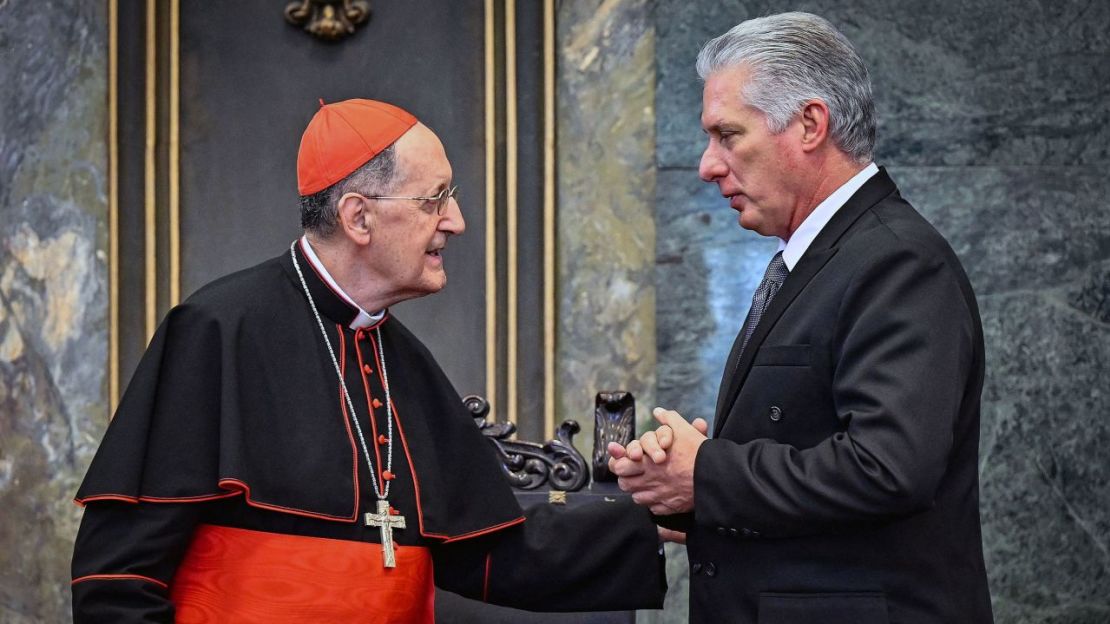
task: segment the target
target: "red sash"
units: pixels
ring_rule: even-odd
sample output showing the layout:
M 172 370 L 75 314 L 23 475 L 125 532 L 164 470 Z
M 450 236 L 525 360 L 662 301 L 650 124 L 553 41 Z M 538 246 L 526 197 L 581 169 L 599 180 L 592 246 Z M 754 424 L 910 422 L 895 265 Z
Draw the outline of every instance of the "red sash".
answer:
M 426 547 L 396 546 L 397 568 L 384 568 L 380 544 L 270 533 L 202 524 L 198 529 L 170 588 L 178 624 L 206 624 L 223 622 L 276 624 L 311 622 L 347 623 L 434 624 L 434 594 L 432 560 Z

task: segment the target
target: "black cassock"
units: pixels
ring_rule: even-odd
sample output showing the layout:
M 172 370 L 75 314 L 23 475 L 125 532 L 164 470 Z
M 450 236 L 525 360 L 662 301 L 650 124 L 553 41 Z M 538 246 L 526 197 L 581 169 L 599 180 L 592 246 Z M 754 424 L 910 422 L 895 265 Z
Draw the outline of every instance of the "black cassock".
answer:
M 602 502 L 570 509 L 543 505 L 523 514 L 498 468 L 496 456 L 426 347 L 394 317 L 355 330 L 349 326 L 359 313 L 326 284 L 297 246 L 298 261 L 338 360 L 375 466 L 374 475 L 368 469 L 329 354 L 288 253 L 209 284 L 169 312 L 144 355 L 75 499 L 86 508 L 73 555 L 74 622 L 160 622 L 179 621 L 431 621 L 432 575 L 438 587 L 473 598 L 519 608 L 548 611 L 587 611 L 661 607 L 665 586 L 655 527 L 646 511 L 626 502 Z M 393 532 L 398 567 L 382 567 L 381 529 L 361 521 L 378 503 L 372 482 L 390 468 L 388 503 L 407 523 Z M 393 410 L 393 444 L 389 444 L 384 373 Z

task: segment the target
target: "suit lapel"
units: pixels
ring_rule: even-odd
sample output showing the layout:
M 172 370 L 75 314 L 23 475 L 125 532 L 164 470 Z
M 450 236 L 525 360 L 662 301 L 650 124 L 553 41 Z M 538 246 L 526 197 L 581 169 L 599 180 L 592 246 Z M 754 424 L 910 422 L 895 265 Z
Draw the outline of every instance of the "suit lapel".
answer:
M 724 396 L 719 395 L 714 425 L 714 438 L 719 434 L 751 368 L 759 347 L 788 307 L 826 263 L 835 255 L 839 240 L 865 212 L 897 189 L 884 168 L 880 168 L 834 215 L 817 236 L 789 274 L 755 329 L 732 374 L 726 368 L 721 386 Z
M 718 400 L 718 411 L 715 419 L 714 436 L 719 433 L 750 369 L 755 355 L 766 336 L 796 297 L 823 266 L 835 253 L 836 249 L 827 249 L 816 252 L 811 247 L 803 256 L 795 267 L 790 273 L 764 313 L 742 353 L 728 384 L 728 389 L 723 401 Z
M 725 362 L 725 367 L 720 384 L 715 412 L 715 414 L 721 414 L 724 402 L 729 395 L 733 384 L 736 378 L 732 373 L 736 370 L 737 366 L 738 351 L 741 347 L 743 336 L 747 322 L 747 317 L 744 322 L 740 327 L 729 354 Z

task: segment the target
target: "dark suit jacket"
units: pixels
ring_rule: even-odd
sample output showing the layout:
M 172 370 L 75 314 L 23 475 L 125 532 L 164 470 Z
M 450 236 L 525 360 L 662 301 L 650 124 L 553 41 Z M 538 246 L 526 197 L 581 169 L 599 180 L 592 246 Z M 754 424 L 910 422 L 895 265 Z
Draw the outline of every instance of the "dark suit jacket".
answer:
M 695 509 L 687 539 L 691 565 L 690 622 L 813 623 L 980 623 L 993 621 L 980 536 L 977 463 L 984 356 L 981 322 L 970 283 L 950 246 L 900 195 L 885 170 L 880 170 L 832 218 L 785 280 L 732 372 L 726 370 L 716 413 L 714 438 L 702 445 L 695 464 Z

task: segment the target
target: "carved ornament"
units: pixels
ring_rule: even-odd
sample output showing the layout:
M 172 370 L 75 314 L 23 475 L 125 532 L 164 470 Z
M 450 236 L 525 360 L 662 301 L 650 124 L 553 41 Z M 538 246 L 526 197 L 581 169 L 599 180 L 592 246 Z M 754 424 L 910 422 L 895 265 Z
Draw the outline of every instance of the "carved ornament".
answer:
M 502 471 L 512 486 L 524 490 L 534 490 L 546 484 L 553 490 L 574 492 L 581 489 L 590 481 L 586 461 L 573 445 L 573 436 L 581 430 L 579 424 L 572 420 L 565 420 L 556 430 L 556 438 L 542 444 L 508 438 L 516 432 L 515 424 L 507 422 L 490 422 L 486 419 L 490 409 L 488 401 L 478 395 L 469 395 L 462 400 L 472 415 L 481 432 L 496 450 Z
M 330 41 L 336 41 L 354 33 L 357 26 L 367 21 L 370 15 L 369 1 L 365 0 L 300 0 L 286 5 L 284 12 L 286 20 L 290 23 L 299 26 L 316 37 Z

